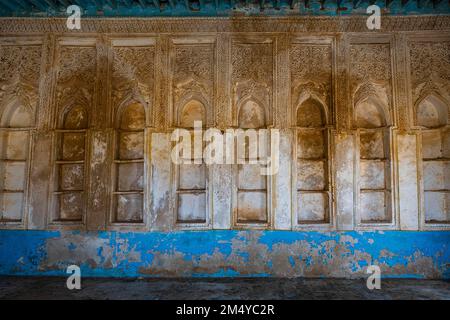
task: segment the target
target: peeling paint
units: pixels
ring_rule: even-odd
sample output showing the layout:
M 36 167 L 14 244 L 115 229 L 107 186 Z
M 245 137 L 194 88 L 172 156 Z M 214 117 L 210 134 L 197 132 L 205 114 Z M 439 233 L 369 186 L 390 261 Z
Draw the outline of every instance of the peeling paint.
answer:
M 301 232 L 279 231 L 187 231 L 165 233 L 159 232 L 144 233 L 110 232 L 78 232 L 22 231 L 2 230 L 0 234 L 0 275 L 64 275 L 66 266 L 72 264 L 80 265 L 83 276 L 140 277 L 155 277 L 256 276 L 289 277 L 321 277 L 354 278 L 366 277 L 366 267 L 374 263 L 380 266 L 383 277 L 405 277 L 433 279 L 449 279 L 450 251 L 450 232 L 408 232 L 390 231 L 382 232 Z

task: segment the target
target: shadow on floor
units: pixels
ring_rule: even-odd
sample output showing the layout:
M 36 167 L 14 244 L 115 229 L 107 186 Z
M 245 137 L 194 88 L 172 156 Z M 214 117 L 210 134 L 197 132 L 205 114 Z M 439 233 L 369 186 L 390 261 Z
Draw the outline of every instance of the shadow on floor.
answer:
M 213 300 L 230 299 L 234 300 L 261 299 L 267 300 L 288 299 L 430 299 L 443 299 L 450 300 L 450 282 L 434 280 L 396 279 L 382 279 L 380 290 L 367 290 L 365 279 L 311 279 L 243 278 L 206 278 L 172 279 L 132 279 L 88 278 L 82 279 L 81 290 L 67 290 L 66 285 L 66 278 L 54 277 L 0 277 L 0 299 L 137 299 L 141 300 L 202 299 Z

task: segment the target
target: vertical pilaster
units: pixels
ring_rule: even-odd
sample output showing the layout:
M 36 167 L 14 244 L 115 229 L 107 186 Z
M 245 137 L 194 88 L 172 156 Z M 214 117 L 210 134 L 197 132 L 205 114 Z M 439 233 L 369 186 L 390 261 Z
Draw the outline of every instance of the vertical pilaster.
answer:
M 278 230 L 290 230 L 292 227 L 292 201 L 296 201 L 292 197 L 292 156 L 294 140 L 290 129 L 280 130 L 280 137 L 279 156 L 278 173 L 274 175 L 274 198 L 275 200 L 273 205 L 274 213 L 274 228 Z
M 400 228 L 403 230 L 418 230 L 419 226 L 419 205 L 418 182 L 417 141 L 417 136 L 414 134 L 409 134 L 406 133 L 397 135 L 397 140 L 398 180 L 398 199 L 397 199 L 399 208 Z
M 334 136 L 334 168 L 335 172 L 336 222 L 338 230 L 353 230 L 354 224 L 354 183 L 355 159 L 354 155 L 355 151 L 355 140 L 353 135 L 346 133 L 336 133 Z
M 171 169 L 172 165 L 171 156 L 171 149 L 170 134 L 166 133 L 152 133 L 151 152 L 151 174 L 152 178 L 151 187 L 152 194 L 151 205 L 151 209 L 150 228 L 153 230 L 171 230 L 174 224 L 174 216 L 173 218 L 171 207 L 173 200 L 171 196 Z

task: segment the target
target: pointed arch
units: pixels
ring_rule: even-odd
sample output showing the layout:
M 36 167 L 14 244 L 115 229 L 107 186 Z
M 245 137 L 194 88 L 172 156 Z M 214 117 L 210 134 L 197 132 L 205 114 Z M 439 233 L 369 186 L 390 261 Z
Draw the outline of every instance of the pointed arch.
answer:
M 130 101 L 122 106 L 119 110 L 116 123 L 116 127 L 122 130 L 141 130 L 145 128 L 146 124 L 146 114 L 144 106 L 139 102 L 134 101 Z
M 297 97 L 293 105 L 294 107 L 292 111 L 291 125 L 301 127 L 312 127 L 307 125 L 299 125 L 298 120 L 298 113 L 300 108 L 306 103 L 311 103 L 313 102 L 319 105 L 323 124 L 324 126 L 329 124 L 332 122 L 330 118 L 328 109 L 327 96 L 327 90 L 322 84 L 309 81 L 306 83 L 302 83 L 297 85 L 294 90 L 295 94 L 293 95 Z
M 186 128 L 193 128 L 193 121 L 202 121 L 204 128 L 212 123 L 211 115 L 212 116 L 208 110 L 208 104 L 207 100 L 201 93 L 197 92 L 189 92 L 181 97 L 176 104 L 173 117 L 173 125 Z
M 378 128 L 385 127 L 390 125 L 390 118 L 386 106 L 379 101 L 376 97 L 370 96 L 361 100 L 356 104 L 354 112 L 354 116 L 355 126 L 359 128 Z
M 61 123 L 60 125 L 62 129 L 72 130 L 87 129 L 89 124 L 89 120 L 88 113 L 86 109 L 82 104 L 75 103 L 65 109 L 62 115 Z
M 240 128 L 249 129 L 254 129 L 266 127 L 267 123 L 267 113 L 265 108 L 257 100 L 252 97 L 243 100 L 240 104 L 238 109 L 237 118 L 237 124 Z
M 115 116 L 113 120 L 114 126 L 116 128 L 121 128 L 121 122 L 123 118 L 133 114 L 140 119 L 134 119 L 138 122 L 134 125 L 138 131 L 139 130 L 144 128 L 150 123 L 151 119 L 151 115 L 149 112 L 150 108 L 150 104 L 140 95 L 135 93 L 129 92 L 121 101 L 117 106 L 115 113 Z M 128 129 L 133 130 L 132 127 Z M 140 105 L 140 107 L 137 106 Z
M 415 115 L 416 125 L 421 126 L 428 128 L 434 128 L 444 126 L 448 124 L 448 118 L 449 110 L 448 106 L 443 99 L 433 93 L 426 96 L 417 103 Z
M 205 125 L 207 120 L 206 113 L 206 109 L 203 103 L 196 99 L 192 99 L 182 106 L 179 112 L 178 125 L 181 127 L 192 128 L 194 125 L 194 121 L 202 121 L 202 124 Z
M 17 99 L 15 99 L 9 103 L 4 107 L 2 112 L 0 121 L 1 127 L 6 128 L 19 128 L 34 127 L 34 116 L 31 108 Z
M 296 114 L 296 125 L 299 127 L 304 127 L 317 128 L 325 126 L 327 122 L 325 110 L 322 103 L 316 99 L 311 96 L 305 100 L 297 107 Z

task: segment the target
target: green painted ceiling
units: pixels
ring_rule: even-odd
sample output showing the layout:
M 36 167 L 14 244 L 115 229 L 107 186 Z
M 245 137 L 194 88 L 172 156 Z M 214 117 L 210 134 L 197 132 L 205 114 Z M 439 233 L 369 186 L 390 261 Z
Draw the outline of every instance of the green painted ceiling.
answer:
M 82 15 L 94 17 L 122 17 L 185 16 L 219 16 L 242 15 L 341 15 L 366 14 L 366 8 L 372 4 L 378 5 L 382 10 L 382 14 L 396 15 L 425 14 L 450 14 L 450 0 L 385 0 L 379 1 L 365 0 L 227 0 L 0 0 L 0 16 L 8 17 L 15 16 L 31 17 L 66 16 L 67 7 L 72 4 L 78 5 L 81 9 Z

